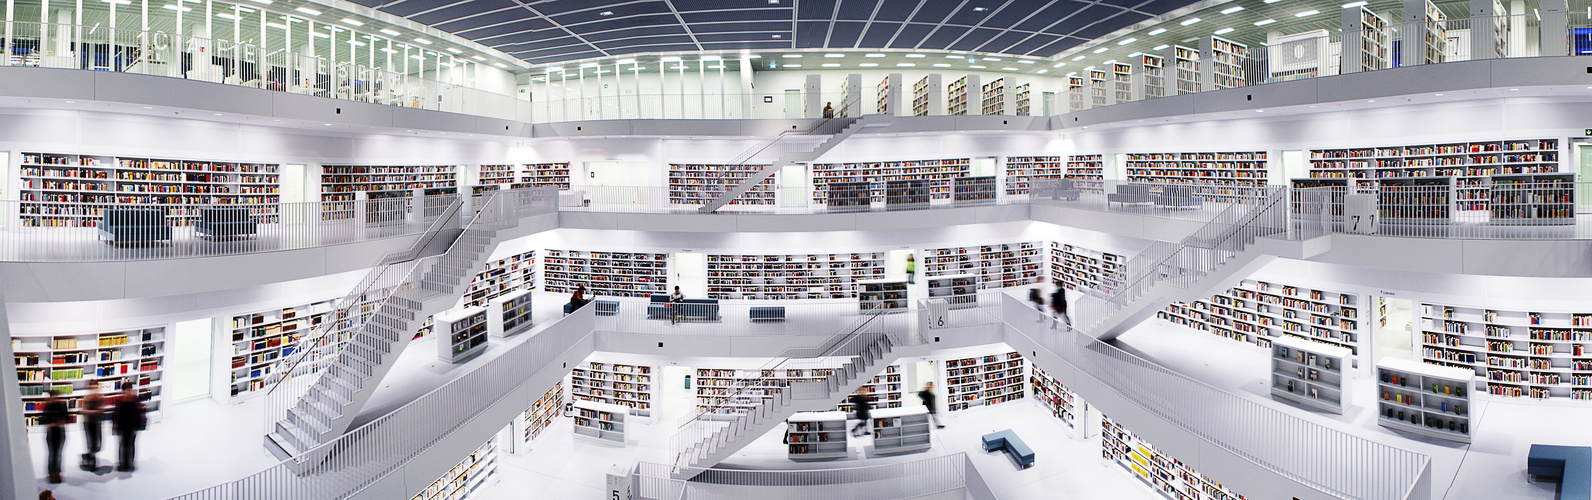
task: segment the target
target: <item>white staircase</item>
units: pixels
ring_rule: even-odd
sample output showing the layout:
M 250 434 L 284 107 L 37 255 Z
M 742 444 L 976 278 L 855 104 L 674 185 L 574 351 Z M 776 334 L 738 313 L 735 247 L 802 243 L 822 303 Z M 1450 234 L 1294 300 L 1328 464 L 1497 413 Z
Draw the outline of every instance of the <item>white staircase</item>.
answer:
M 826 129 L 836 129 L 829 137 L 811 149 L 800 148 L 780 154 L 766 167 L 750 176 L 734 187 L 722 193 L 717 197 L 698 209 L 699 213 L 712 213 L 742 196 L 786 166 L 795 163 L 813 161 L 825 154 L 852 135 L 865 128 L 890 125 L 891 121 L 889 115 L 869 115 L 856 119 L 834 119 L 826 120 L 804 134 L 795 134 L 783 133 L 779 136 L 750 150 L 731 162 L 738 164 L 743 163 L 758 154 L 790 137 L 825 134 Z

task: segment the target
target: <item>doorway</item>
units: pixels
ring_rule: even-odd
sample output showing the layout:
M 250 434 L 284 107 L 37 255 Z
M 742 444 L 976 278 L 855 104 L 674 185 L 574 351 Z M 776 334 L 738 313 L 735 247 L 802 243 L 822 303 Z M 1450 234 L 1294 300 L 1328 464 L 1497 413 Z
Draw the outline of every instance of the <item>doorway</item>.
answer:
M 1419 361 L 1416 356 L 1413 332 L 1413 303 L 1409 300 L 1377 295 L 1372 310 L 1373 320 L 1372 324 L 1374 345 L 1372 364 L 1380 363 L 1384 358 L 1392 358 Z
M 1578 193 L 1576 193 L 1577 207 L 1576 213 L 1592 213 L 1592 199 L 1587 198 L 1592 192 L 1584 182 L 1592 181 L 1592 139 L 1586 138 L 1576 138 L 1571 140 L 1574 149 L 1576 180 Z

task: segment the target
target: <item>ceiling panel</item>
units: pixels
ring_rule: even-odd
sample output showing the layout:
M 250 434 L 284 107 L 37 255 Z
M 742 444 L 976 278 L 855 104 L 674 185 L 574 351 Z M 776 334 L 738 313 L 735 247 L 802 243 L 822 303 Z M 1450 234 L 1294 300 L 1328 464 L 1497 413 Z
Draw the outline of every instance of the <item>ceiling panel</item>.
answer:
M 728 23 L 696 24 L 691 26 L 691 31 L 697 33 L 723 33 L 746 32 L 763 32 L 774 31 L 788 34 L 790 25 L 789 21 L 764 21 L 762 22 Z
M 1029 54 L 1042 47 L 1058 40 L 1061 38 L 1053 35 L 1041 34 L 1036 34 L 1023 41 L 1018 42 L 1016 45 L 1007 49 L 1007 53 L 1020 54 Z
M 909 23 L 902 27 L 900 33 L 896 36 L 895 41 L 890 43 L 889 48 L 916 48 L 922 38 L 935 28 L 933 25 Z
M 954 26 L 940 26 L 926 37 L 920 48 L 931 49 L 946 49 L 954 42 L 966 32 L 969 28 Z
M 875 9 L 878 4 L 878 0 L 842 0 L 840 6 L 840 11 L 834 18 L 838 20 L 855 20 L 866 21 L 871 19 Z
M 918 12 L 910 21 L 937 24 L 945 21 L 945 17 L 953 11 L 959 2 L 952 0 L 927 0 L 918 7 Z
M 827 47 L 833 48 L 838 47 L 852 47 L 861 34 L 866 24 L 862 22 L 835 22 L 832 32 L 828 40 Z
M 920 3 L 925 2 L 939 1 L 937 0 L 884 0 L 885 4 L 874 16 L 874 21 L 906 21 Z
M 981 52 L 1011 53 L 1008 48 L 1020 42 L 1029 36 L 1028 33 L 1009 31 L 991 38 L 982 45 L 974 49 Z
M 867 28 L 858 44 L 860 47 L 875 48 L 885 47 L 893 36 L 894 37 L 901 24 L 897 23 L 873 22 Z
M 1000 30 L 981 28 L 969 31 L 961 39 L 954 42 L 948 49 L 967 51 L 975 50 L 985 42 L 998 35 Z

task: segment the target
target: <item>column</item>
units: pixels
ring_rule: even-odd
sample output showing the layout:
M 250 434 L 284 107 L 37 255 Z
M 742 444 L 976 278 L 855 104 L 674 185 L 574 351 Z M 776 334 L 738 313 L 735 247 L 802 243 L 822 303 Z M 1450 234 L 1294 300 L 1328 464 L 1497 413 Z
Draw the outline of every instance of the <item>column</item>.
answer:
M 1426 22 L 1426 8 L 1427 0 L 1403 0 L 1403 12 L 1400 41 L 1400 57 L 1399 66 L 1412 66 L 1425 64 L 1425 38 L 1430 27 Z
M 845 115 L 849 117 L 859 117 L 866 114 L 867 109 L 862 106 L 862 86 L 860 74 L 847 74 L 845 81 L 845 88 L 846 102 L 836 106 L 837 116 L 839 116 L 841 110 L 846 110 Z
M 1499 45 L 1503 43 L 1499 29 L 1500 22 L 1505 19 L 1498 17 L 1505 14 L 1496 0 L 1470 0 L 1470 13 L 1471 59 L 1476 60 L 1497 58 L 1507 53 L 1500 50 Z
M 804 117 L 809 118 L 822 118 L 825 104 L 821 89 L 821 75 L 815 74 L 806 75 L 803 91 L 806 101 Z
M 1568 12 L 1567 7 L 1567 0 L 1540 0 L 1539 5 L 1541 18 L 1539 37 L 1540 56 L 1563 56 L 1570 55 L 1569 31 L 1567 25 Z

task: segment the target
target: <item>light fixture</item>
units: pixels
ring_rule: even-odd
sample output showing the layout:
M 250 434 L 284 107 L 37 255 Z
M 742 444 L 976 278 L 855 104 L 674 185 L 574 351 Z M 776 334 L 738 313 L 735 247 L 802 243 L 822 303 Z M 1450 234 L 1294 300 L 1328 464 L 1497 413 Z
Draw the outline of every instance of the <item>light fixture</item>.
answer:
M 960 55 L 951 54 L 946 56 L 947 59 L 962 59 L 965 57 Z
M 434 43 L 430 41 L 425 39 L 417 38 L 414 41 L 421 44 L 425 45 L 429 45 Z
M 970 68 L 977 69 L 986 69 L 986 67 L 981 65 L 971 65 Z
M 1197 23 L 1201 21 L 1201 19 L 1197 17 L 1194 18 L 1186 19 L 1179 24 L 1183 26 L 1188 26 Z
M 607 70 L 603 70 L 599 69 L 593 73 L 599 75 L 608 73 L 611 72 Z
M 240 19 L 238 17 L 231 14 L 225 13 L 221 13 L 216 15 L 216 17 L 225 19 L 234 20 Z
M 1357 7 L 1364 6 L 1369 3 L 1363 0 L 1358 1 L 1347 3 L 1342 5 L 1343 8 L 1352 8 Z
M 1166 44 L 1162 44 L 1152 48 L 1152 50 L 1158 51 L 1163 50 L 1169 47 L 1170 46 Z
M 799 68 L 804 67 L 800 64 L 788 64 L 784 67 L 791 68 Z M 678 67 L 678 69 L 684 69 L 683 65 Z
M 1214 34 L 1217 35 L 1221 35 L 1229 33 L 1234 31 L 1235 28 L 1227 27 L 1215 31 Z
M 863 63 L 859 65 L 861 66 L 859 67 L 877 67 L 879 63 Z
M 1118 60 L 1114 59 L 1111 59 L 1106 61 L 1102 63 L 1103 65 L 1110 66 L 1114 65 L 1118 63 Z
M 973 11 L 978 12 L 983 12 L 987 10 L 985 7 L 974 7 Z
M 903 57 L 910 58 L 924 58 L 927 56 L 923 54 L 908 54 Z
M 931 66 L 938 68 L 947 68 L 952 66 L 951 64 L 947 63 L 936 63 Z
M 1003 70 L 1012 71 L 1019 71 L 1019 68 L 1013 67 L 1004 67 Z
M 626 59 L 620 59 L 615 63 L 618 64 L 635 64 L 637 60 L 628 58 Z
M 1086 58 L 1086 56 L 1081 56 L 1081 55 L 1072 59 L 1073 63 L 1074 62 L 1080 61 Z
M 251 1 L 262 4 L 266 5 L 270 5 L 274 3 L 273 0 L 251 0 Z
M 984 61 L 999 62 L 1003 60 L 999 58 L 989 57 L 984 57 L 983 59 Z
M 324 33 L 316 32 L 311 32 L 311 35 L 315 37 L 322 38 L 330 38 L 330 35 Z
M 1512 88 L 1509 90 L 1513 91 L 1517 91 L 1520 89 L 1516 88 Z
M 459 50 L 455 48 L 450 47 L 445 49 L 447 51 L 454 54 L 462 54 L 462 51 Z
M 399 32 L 394 30 L 384 28 L 379 30 L 379 32 L 385 34 L 389 36 L 399 36 L 400 34 Z
M 364 42 L 363 42 L 351 40 L 347 42 L 347 43 L 354 46 L 365 46 L 368 45 Z
M 143 109 L 154 109 L 150 106 L 144 106 Z
M 318 16 L 322 14 L 322 12 L 317 10 L 306 7 L 297 7 L 295 11 L 313 16 Z
M 180 7 L 176 5 L 166 5 L 162 7 L 169 10 L 177 11 L 179 10 L 183 12 L 188 12 L 194 9 L 187 7 Z
M 352 19 L 344 19 L 340 21 L 342 22 L 356 27 L 365 25 L 360 21 Z
M 780 0 L 768 0 L 768 4 L 779 4 Z
M 424 57 L 420 55 L 413 55 L 409 57 L 412 59 L 419 60 L 424 60 Z
M 1263 110 L 1255 110 L 1255 112 L 1259 113 L 1263 113 L 1265 111 Z
M 505 64 L 501 63 L 494 63 L 494 65 L 498 67 L 503 69 L 507 69 L 507 67 Z
M 781 37 L 781 35 L 777 34 L 772 35 L 773 40 L 774 39 L 780 39 Z
M 683 65 L 677 65 L 675 66 L 669 67 L 669 69 L 680 70 L 689 69 L 685 66 Z M 795 66 L 800 67 L 800 64 Z
M 1109 49 L 1105 47 L 1101 47 L 1091 52 L 1095 54 L 1100 54 L 1105 52 Z
M 803 55 L 799 54 L 786 54 L 781 57 L 788 58 L 794 58 L 798 59 L 803 57 Z
M 1158 28 L 1148 32 L 1148 36 L 1153 36 L 1158 35 L 1167 31 L 1167 29 L 1165 28 Z
M 582 63 L 579 67 L 584 69 L 585 68 L 594 68 L 598 67 L 598 64 L 594 62 L 588 62 L 586 63 Z
M 1438 93 L 1434 95 L 1437 96 L 1444 96 L 1444 94 L 1442 93 Z M 1592 87 L 1588 87 L 1588 88 L 1592 88 Z
M 615 14 L 611 11 L 603 11 L 598 14 L 601 16 L 611 16 Z
M 324 126 L 329 126 L 333 125 L 329 123 L 325 123 L 325 124 L 322 125 Z
M 1126 57 L 1133 58 L 1138 57 L 1142 55 L 1144 53 L 1140 52 L 1135 52 L 1130 54 Z
M 825 63 L 820 65 L 823 67 L 827 67 L 829 68 L 838 67 L 841 65 L 838 63 Z
M 760 55 L 754 54 L 749 56 L 750 59 L 760 59 L 761 57 Z
M 828 54 L 825 54 L 824 57 L 827 58 L 845 58 L 844 54 L 832 53 Z
M 104 3 L 111 4 L 130 5 L 132 0 L 101 0 Z
M 914 67 L 917 65 L 914 63 L 898 63 L 897 62 L 896 67 Z
M 1117 42 L 1117 45 L 1120 46 L 1126 45 L 1134 42 L 1137 41 L 1137 38 L 1128 38 Z
M 1043 74 L 1048 73 L 1049 69 L 1044 69 L 1037 71 L 1036 74 Z
M 1035 64 L 1035 61 L 1029 60 L 1020 60 L 1016 62 L 1019 64 L 1023 64 L 1030 65 Z
M 1240 6 L 1235 6 L 1219 11 L 1223 14 L 1230 14 L 1244 10 L 1244 7 Z
M 1053 65 L 1053 68 L 1059 68 L 1063 67 L 1067 65 L 1067 63 L 1064 62 Z
M 471 58 L 480 61 L 486 61 L 487 59 L 479 55 L 475 55 Z
M 677 56 L 666 56 L 661 59 L 662 62 L 680 62 L 681 58 Z
M 702 55 L 699 59 L 703 61 L 717 61 L 721 60 L 720 56 L 716 55 Z
M 393 54 L 399 52 L 395 50 L 390 48 L 383 48 L 378 50 L 389 54 Z
M 1295 16 L 1300 18 L 1314 15 L 1319 14 L 1319 11 L 1313 9 L 1309 10 L 1295 14 Z
M 286 30 L 287 26 L 285 24 L 275 23 L 266 23 L 266 26 L 278 29 Z
M 1263 26 L 1271 24 L 1276 22 L 1276 19 L 1268 19 L 1260 21 L 1254 23 L 1255 26 Z
M 865 55 L 865 57 L 870 58 L 882 58 L 887 56 L 885 54 L 877 53 L 870 53 Z
M 303 23 L 304 21 L 295 17 L 283 16 L 278 16 L 279 18 L 287 21 L 290 23 Z

